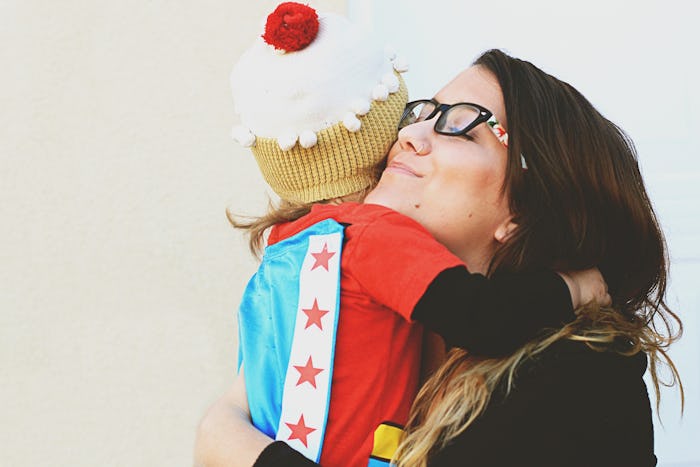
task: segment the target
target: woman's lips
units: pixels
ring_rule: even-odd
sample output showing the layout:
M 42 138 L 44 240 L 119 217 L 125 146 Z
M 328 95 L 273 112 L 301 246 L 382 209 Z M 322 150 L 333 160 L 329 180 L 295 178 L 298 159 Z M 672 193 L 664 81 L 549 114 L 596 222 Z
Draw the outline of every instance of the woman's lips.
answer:
M 417 173 L 414 169 L 407 165 L 397 161 L 391 161 L 387 166 L 385 170 L 386 171 L 408 175 L 415 177 L 421 178 L 423 176 Z

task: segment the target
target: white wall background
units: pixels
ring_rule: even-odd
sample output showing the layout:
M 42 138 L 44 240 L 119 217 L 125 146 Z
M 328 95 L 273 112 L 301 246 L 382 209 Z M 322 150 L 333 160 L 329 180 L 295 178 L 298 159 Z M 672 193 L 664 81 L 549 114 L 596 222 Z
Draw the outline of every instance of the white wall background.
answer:
M 279 2 L 275 0 L 182 0 L 0 0 L 0 369 L 0 466 L 38 467 L 49 466 L 191 466 L 195 428 L 205 409 L 229 384 L 235 368 L 236 341 L 235 312 L 242 290 L 255 265 L 241 236 L 229 227 L 223 211 L 227 206 L 244 213 L 263 213 L 266 202 L 265 187 L 249 152 L 238 147 L 229 137 L 234 118 L 228 78 L 233 63 L 258 33 L 262 18 Z M 344 11 L 344 0 L 318 0 L 319 7 Z
M 469 2 L 454 0 L 348 0 L 349 16 L 407 55 L 412 67 L 406 77 L 411 99 L 431 96 L 452 77 L 486 49 L 497 47 L 529 61 L 575 86 L 609 118 L 624 128 L 636 143 L 648 188 L 667 236 L 671 257 L 670 305 L 684 320 L 685 336 L 670 352 L 682 376 L 686 392 L 686 413 L 680 420 L 678 393 L 674 390 L 663 390 L 661 410 L 663 425 L 656 420 L 656 450 L 662 467 L 700 466 L 700 298 L 697 278 L 700 273 L 700 144 L 697 137 L 700 124 L 700 65 L 698 20 L 700 8 L 693 0 L 636 1 L 610 0 L 591 0 L 583 2 L 564 2 L 556 0 L 501 0 L 497 2 Z

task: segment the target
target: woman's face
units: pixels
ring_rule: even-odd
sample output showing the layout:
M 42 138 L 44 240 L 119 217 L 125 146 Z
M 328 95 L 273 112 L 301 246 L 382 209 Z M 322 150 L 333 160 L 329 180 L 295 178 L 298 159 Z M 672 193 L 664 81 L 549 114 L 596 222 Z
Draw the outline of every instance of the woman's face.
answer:
M 418 221 L 439 241 L 465 261 L 471 272 L 485 272 L 498 242 L 507 237 L 513 227 L 506 194 L 502 192 L 507 156 L 507 151 L 485 123 L 477 126 L 468 134 L 472 137 L 440 135 L 433 130 L 436 118 L 410 125 L 402 129 L 388 156 L 387 166 L 378 185 L 367 197 L 365 202 L 390 207 Z M 507 129 L 502 93 L 496 78 L 484 68 L 472 67 L 461 73 L 434 96 L 438 102 L 446 104 L 465 102 L 478 104 L 490 110 Z

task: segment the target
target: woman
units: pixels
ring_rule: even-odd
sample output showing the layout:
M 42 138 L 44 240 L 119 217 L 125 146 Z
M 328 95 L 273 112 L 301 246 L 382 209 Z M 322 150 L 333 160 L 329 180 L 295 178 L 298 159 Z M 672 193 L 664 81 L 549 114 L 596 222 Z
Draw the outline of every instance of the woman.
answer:
M 673 338 L 662 336 L 653 326 L 652 317 L 659 316 L 665 324 L 678 319 L 664 304 L 666 266 L 664 243 L 641 180 L 632 147 L 618 128 L 598 114 L 576 90 L 528 64 L 496 51 L 489 51 L 436 95 L 433 103 L 426 102 L 414 109 L 391 152 L 387 169 L 367 202 L 388 206 L 419 221 L 440 241 L 478 272 L 497 274 L 541 268 L 577 269 L 601 265 L 611 290 L 613 309 L 586 309 L 574 323 L 522 346 L 508 356 L 488 359 L 456 350 L 418 396 L 408 431 L 398 453 L 398 465 L 654 465 L 651 414 L 642 375 L 649 355 L 653 380 L 658 389 L 656 364 Z M 294 460 L 287 448 L 241 426 L 234 431 L 238 442 L 248 447 L 232 460 L 249 466 L 263 450 L 257 465 L 307 465 L 305 459 Z M 465 134 L 458 134 L 467 124 L 463 106 L 445 106 L 463 102 L 475 103 L 484 111 L 491 112 L 507 130 L 511 140 L 507 150 L 486 124 L 476 125 Z M 450 342 L 462 341 L 464 329 L 445 322 L 433 327 Z M 216 420 L 232 416 L 223 410 L 210 411 L 209 426 L 220 426 Z M 227 443 L 231 433 L 220 431 L 221 443 Z M 245 406 L 237 414 L 245 421 Z M 437 297 L 440 290 L 428 290 Z
M 651 412 L 643 377 L 648 355 L 652 380 L 658 396 L 657 364 L 661 358 L 670 363 L 675 382 L 678 375 L 664 351 L 675 337 L 666 337 L 654 327 L 655 318 L 660 318 L 662 329 L 671 335 L 671 322 L 681 323 L 664 302 L 667 269 L 665 244 L 639 172 L 632 144 L 620 129 L 600 115 L 578 91 L 527 63 L 495 50 L 486 53 L 435 96 L 438 102 L 478 102 L 503 117 L 511 140 L 508 154 L 503 153 L 494 177 L 501 184 L 514 227 L 509 239 L 494 250 L 487 263 L 491 274 L 535 267 L 576 268 L 599 265 L 607 280 L 613 302 L 611 309 L 585 309 L 576 321 L 553 334 L 536 339 L 504 358 L 486 359 L 457 350 L 417 397 L 407 435 L 398 453 L 398 465 L 414 466 L 485 465 L 655 465 Z M 443 157 L 442 168 L 448 167 L 447 148 L 458 143 L 435 134 L 432 118 L 403 128 L 388 166 L 404 163 L 423 171 L 418 153 Z M 372 195 L 372 201 L 396 203 L 418 190 L 400 186 L 414 180 L 392 181 L 387 178 Z M 471 155 L 455 150 L 453 164 L 468 164 L 456 156 L 470 157 L 475 165 L 490 163 L 477 157 L 489 134 L 483 131 L 473 133 Z M 405 213 L 418 203 L 424 209 L 429 205 L 408 200 L 398 209 Z

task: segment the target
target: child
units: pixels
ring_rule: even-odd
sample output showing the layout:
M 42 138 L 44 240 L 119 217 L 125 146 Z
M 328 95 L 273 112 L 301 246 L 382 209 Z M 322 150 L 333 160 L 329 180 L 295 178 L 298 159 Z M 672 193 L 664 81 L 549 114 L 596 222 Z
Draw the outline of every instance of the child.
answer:
M 405 71 L 403 63 L 377 50 L 346 19 L 332 14 L 320 15 L 307 6 L 284 2 L 268 18 L 264 35 L 242 56 L 231 75 L 234 98 L 243 126 L 235 131 L 235 138 L 251 148 L 265 179 L 281 199 L 280 208 L 248 226 L 254 244 L 259 244 L 266 229 L 272 226 L 260 267 L 248 285 L 239 310 L 239 364 L 244 374 L 251 417 L 255 427 L 326 467 L 388 465 L 417 391 L 423 330 L 414 320 L 419 317 L 428 328 L 435 323 L 465 323 L 465 316 L 498 317 L 518 309 L 518 300 L 536 304 L 527 308 L 541 310 L 541 328 L 520 330 L 525 340 L 544 327 L 573 319 L 572 299 L 566 282 L 553 271 L 500 281 L 468 274 L 462 261 L 437 242 L 417 222 L 382 206 L 357 204 L 376 181 L 383 158 L 396 137 L 397 126 L 407 100 L 406 87 L 398 72 Z M 430 289 L 448 278 L 451 301 L 441 294 L 442 303 L 455 303 L 454 310 L 432 309 Z M 513 300 L 500 300 L 502 309 L 469 307 L 476 295 L 500 294 Z M 454 281 L 455 270 L 463 271 L 464 280 Z

